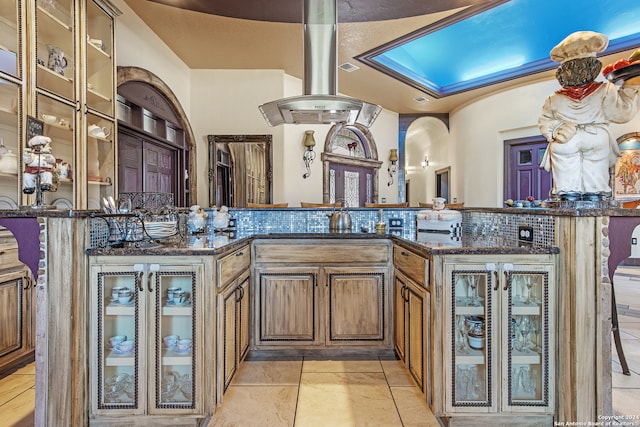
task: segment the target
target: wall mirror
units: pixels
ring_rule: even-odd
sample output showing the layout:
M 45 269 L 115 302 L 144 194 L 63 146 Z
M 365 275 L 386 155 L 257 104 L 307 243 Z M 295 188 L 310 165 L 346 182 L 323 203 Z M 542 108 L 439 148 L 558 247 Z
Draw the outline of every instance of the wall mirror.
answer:
M 209 206 L 246 207 L 248 203 L 272 203 L 272 135 L 208 135 L 209 193 Z

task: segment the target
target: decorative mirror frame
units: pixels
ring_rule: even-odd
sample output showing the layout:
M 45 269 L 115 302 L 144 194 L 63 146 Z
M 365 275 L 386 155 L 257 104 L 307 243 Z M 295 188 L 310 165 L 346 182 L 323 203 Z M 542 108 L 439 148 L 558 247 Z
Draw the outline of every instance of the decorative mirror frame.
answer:
M 217 160 L 216 156 L 217 148 L 217 144 L 240 143 L 245 144 L 250 143 L 265 144 L 266 158 L 266 187 L 265 191 L 266 195 L 266 203 L 271 203 L 273 199 L 273 172 L 272 167 L 273 163 L 272 142 L 273 138 L 272 135 L 207 135 L 208 147 L 208 158 L 209 168 L 208 172 L 209 190 L 209 206 L 215 205 L 216 196 L 215 192 L 218 187 L 217 176 Z M 245 206 L 232 206 L 235 207 L 247 207 Z

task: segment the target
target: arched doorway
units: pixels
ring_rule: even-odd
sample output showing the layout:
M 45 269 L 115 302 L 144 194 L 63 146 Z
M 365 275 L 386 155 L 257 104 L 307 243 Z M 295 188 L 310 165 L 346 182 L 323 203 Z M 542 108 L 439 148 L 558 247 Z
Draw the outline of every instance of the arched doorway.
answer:
M 363 206 L 367 203 L 376 202 L 378 197 L 379 180 L 378 173 L 382 163 L 378 158 L 377 148 L 374 140 L 368 128 L 358 125 L 336 124 L 330 130 L 327 135 L 322 155 L 323 167 L 323 203 L 332 203 L 340 199 L 345 199 L 350 207 Z
M 186 115 L 175 95 L 161 79 L 149 71 L 136 67 L 118 67 L 118 107 L 118 192 L 170 192 L 174 194 L 174 202 L 176 206 L 188 206 L 197 200 L 196 161 L 196 150 L 195 139 Z

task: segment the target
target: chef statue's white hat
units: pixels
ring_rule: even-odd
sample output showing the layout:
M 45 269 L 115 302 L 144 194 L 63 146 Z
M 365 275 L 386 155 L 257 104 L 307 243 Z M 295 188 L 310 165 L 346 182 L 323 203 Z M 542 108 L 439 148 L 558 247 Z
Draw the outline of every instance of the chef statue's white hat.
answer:
M 550 56 L 553 61 L 562 63 L 573 59 L 591 57 L 595 57 L 597 53 L 604 51 L 608 45 L 608 38 L 603 34 L 590 31 L 580 31 L 572 33 L 568 36 L 551 50 Z

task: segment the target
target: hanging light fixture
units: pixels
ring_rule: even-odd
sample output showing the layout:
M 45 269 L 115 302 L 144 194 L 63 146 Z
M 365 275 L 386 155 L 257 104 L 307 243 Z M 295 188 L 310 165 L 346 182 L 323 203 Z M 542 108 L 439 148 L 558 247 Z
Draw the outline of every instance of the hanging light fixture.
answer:
M 425 169 L 429 166 L 429 161 L 427 157 L 425 156 L 423 161 L 421 163 L 422 168 Z
M 398 150 L 396 149 L 391 149 L 389 155 L 389 161 L 390 163 L 388 169 L 390 179 L 387 186 L 391 186 L 393 183 L 393 177 L 397 172 Z
M 304 179 L 308 178 L 311 174 L 310 166 L 315 158 L 316 154 L 314 151 L 314 147 L 316 143 L 313 135 L 315 131 L 311 130 L 306 130 L 304 137 L 303 142 L 305 149 L 303 156 L 303 160 L 307 171 L 303 176 Z

